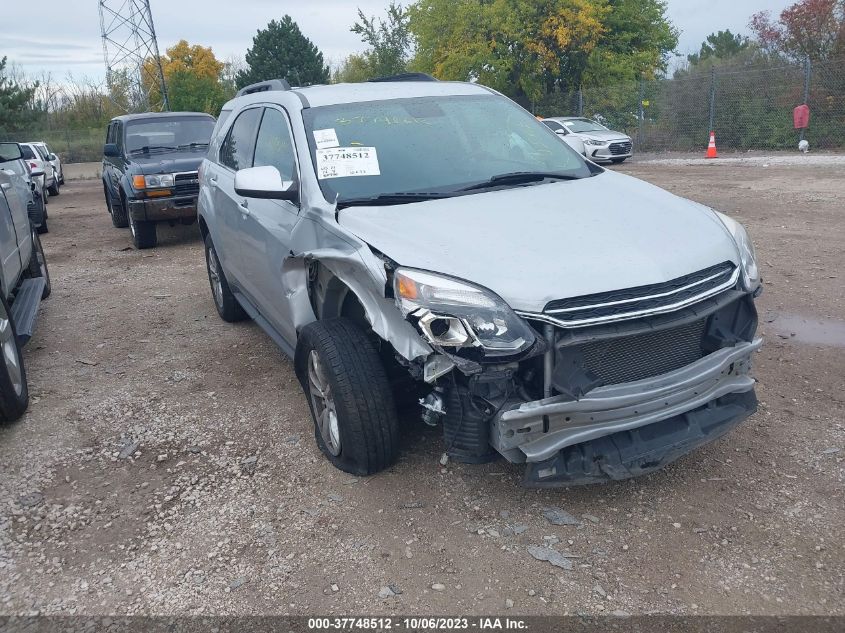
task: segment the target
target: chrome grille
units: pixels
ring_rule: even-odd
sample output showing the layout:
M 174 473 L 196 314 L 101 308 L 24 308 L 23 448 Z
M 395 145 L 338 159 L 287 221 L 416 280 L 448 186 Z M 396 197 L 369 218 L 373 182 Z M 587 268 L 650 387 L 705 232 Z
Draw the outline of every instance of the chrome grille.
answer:
M 730 262 L 723 263 L 666 282 L 552 301 L 547 304 L 542 314 L 520 313 L 527 317 L 535 318 L 564 327 L 581 327 L 673 311 L 715 295 L 735 285 L 740 271 Z
M 199 181 L 197 172 L 185 172 L 183 173 L 178 173 L 174 175 L 174 192 L 176 196 L 198 195 L 199 191 Z
M 616 384 L 634 381 L 663 374 L 688 365 L 705 356 L 701 344 L 705 328 L 706 319 L 702 319 L 682 326 L 607 340 L 594 341 L 577 347 L 583 356 L 584 367 L 601 378 L 603 384 Z
M 632 149 L 632 142 L 616 142 L 610 144 L 609 149 L 612 155 L 623 155 L 630 154 Z

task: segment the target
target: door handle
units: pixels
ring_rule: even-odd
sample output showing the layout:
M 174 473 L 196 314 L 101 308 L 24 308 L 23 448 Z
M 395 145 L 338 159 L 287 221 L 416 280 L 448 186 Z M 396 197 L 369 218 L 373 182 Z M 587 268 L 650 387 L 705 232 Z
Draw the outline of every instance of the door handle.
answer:
M 210 185 L 213 187 L 217 187 L 217 178 L 215 177 L 210 177 L 209 180 Z
M 247 215 L 251 214 L 250 213 L 247 200 L 243 200 L 237 204 L 242 214 Z

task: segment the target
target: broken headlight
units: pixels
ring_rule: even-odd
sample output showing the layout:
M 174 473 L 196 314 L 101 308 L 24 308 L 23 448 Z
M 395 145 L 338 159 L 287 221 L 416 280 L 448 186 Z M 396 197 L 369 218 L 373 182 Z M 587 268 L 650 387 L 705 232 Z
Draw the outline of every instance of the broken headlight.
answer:
M 760 276 L 756 261 L 755 251 L 749 235 L 743 225 L 722 213 L 716 212 L 719 218 L 731 234 L 736 244 L 739 251 L 742 270 L 742 284 L 745 290 L 751 292 L 757 289 L 760 285 Z
M 500 298 L 484 289 L 463 281 L 423 271 L 401 268 L 394 273 L 394 294 L 397 305 L 405 317 L 414 317 L 419 328 L 430 342 L 443 347 L 482 347 L 487 355 L 498 355 L 518 353 L 528 348 L 534 341 L 533 333 L 526 323 Z

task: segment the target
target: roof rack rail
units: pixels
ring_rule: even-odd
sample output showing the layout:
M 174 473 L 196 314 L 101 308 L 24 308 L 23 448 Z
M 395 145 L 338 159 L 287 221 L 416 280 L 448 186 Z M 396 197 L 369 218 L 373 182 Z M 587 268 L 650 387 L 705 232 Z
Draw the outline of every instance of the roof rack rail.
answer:
M 236 94 L 236 97 L 262 92 L 271 91 L 286 91 L 291 89 L 289 83 L 283 79 L 274 79 L 252 84 L 240 89 Z
M 439 81 L 429 74 L 418 72 L 407 72 L 389 76 L 368 79 L 368 82 L 400 82 L 423 81 Z

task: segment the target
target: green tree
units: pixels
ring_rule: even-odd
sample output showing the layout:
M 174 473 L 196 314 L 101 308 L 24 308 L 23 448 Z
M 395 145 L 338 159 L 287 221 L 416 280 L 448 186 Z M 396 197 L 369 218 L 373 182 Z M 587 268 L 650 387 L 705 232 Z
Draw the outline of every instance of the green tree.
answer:
M 247 68 L 238 73 L 236 81 L 239 88 L 249 84 L 272 79 L 286 79 L 291 85 L 304 86 L 329 82 L 329 69 L 324 62 L 323 55 L 311 41 L 302 34 L 298 26 L 289 15 L 285 15 L 280 21 L 272 20 L 265 29 L 259 30 L 253 39 L 253 45 L 245 55 Z
M 23 85 L 10 75 L 7 69 L 7 58 L 3 57 L 0 61 L 0 133 L 10 133 L 20 131 L 38 118 L 39 114 L 33 107 L 33 99 L 38 86 L 37 82 L 31 85 Z
M 664 0 L 608 0 L 608 11 L 604 20 L 604 33 L 590 57 L 583 82 L 593 85 L 630 80 L 651 79 L 666 71 L 670 56 L 677 46 L 679 33 L 666 16 L 667 4 Z
M 407 70 L 407 66 L 413 46 L 413 38 L 409 26 L 409 15 L 402 5 L 391 1 L 388 7 L 386 20 L 378 20 L 374 17 L 367 18 L 362 11 L 358 10 L 359 22 L 354 23 L 350 30 L 360 36 L 363 42 L 370 46 L 360 57 L 360 60 L 355 59 L 353 68 L 359 67 L 362 60 L 367 69 L 371 78 L 398 74 Z
M 333 83 L 352 83 L 363 82 L 375 76 L 370 65 L 369 60 L 360 54 L 351 54 L 342 61 L 340 65 L 332 74 L 332 79 Z
M 189 71 L 184 70 L 171 72 L 167 85 L 171 111 L 180 111 L 205 112 L 218 116 L 223 105 L 229 97 L 218 79 L 205 76 L 201 76 Z
M 419 0 L 409 7 L 411 30 L 417 41 L 417 54 L 412 65 L 443 79 L 476 80 L 517 98 L 527 96 L 533 99 L 549 91 L 579 84 L 586 69 L 589 57 L 605 33 L 604 20 L 608 11 L 608 0 L 428 0 Z
M 710 58 L 719 59 L 726 59 L 738 55 L 749 48 L 750 43 L 747 37 L 738 34 L 734 34 L 729 30 L 724 30 L 713 33 L 707 36 L 706 41 L 702 43 L 699 52 L 687 56 L 688 62 L 692 65 L 696 65 Z

